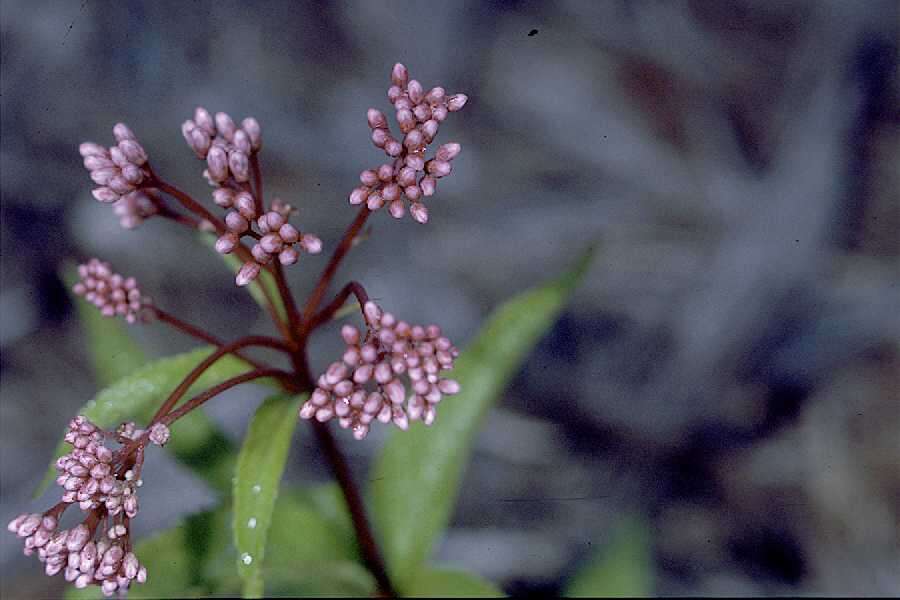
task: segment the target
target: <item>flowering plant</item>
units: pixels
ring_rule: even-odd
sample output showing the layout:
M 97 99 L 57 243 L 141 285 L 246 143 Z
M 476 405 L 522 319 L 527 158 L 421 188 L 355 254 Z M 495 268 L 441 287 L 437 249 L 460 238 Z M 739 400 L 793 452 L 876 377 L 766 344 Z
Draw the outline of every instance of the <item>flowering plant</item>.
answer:
M 296 211 L 289 203 L 265 197 L 261 165 L 261 125 L 250 116 L 238 124 L 228 115 L 199 108 L 181 127 L 188 146 L 204 164 L 213 204 L 227 212 L 220 216 L 158 174 L 134 133 L 121 122 L 114 127 L 114 147 L 87 142 L 79 147 L 98 201 L 111 204 L 123 227 L 131 229 L 152 217 L 215 235 L 214 249 L 235 264 L 235 285 L 248 288 L 270 316 L 280 336 L 252 335 L 226 342 L 164 310 L 145 295 L 135 279 L 118 274 L 110 264 L 94 257 L 78 267 L 72 292 L 97 309 L 106 321 L 84 314 L 96 345 L 121 344 L 115 363 L 106 366 L 108 387 L 70 422 L 53 469 L 62 496 L 47 510 L 15 516 L 7 528 L 24 541 L 24 553 L 38 557 L 49 576 L 59 573 L 76 588 L 98 590 L 108 597 L 128 590 L 153 596 L 234 592 L 235 575 L 245 596 L 261 595 L 264 591 L 399 594 L 450 592 L 455 585 L 487 594 L 497 590 L 472 574 L 435 569 L 427 564 L 431 546 L 446 526 L 473 434 L 484 414 L 540 335 L 550 326 L 579 277 L 584 264 L 554 282 L 519 297 L 501 308 L 457 366 L 458 350 L 437 325 L 411 325 L 370 299 L 362 283 L 350 280 L 326 303 L 326 297 L 340 266 L 372 214 L 383 207 L 397 220 L 408 214 L 421 225 L 430 221 L 429 204 L 439 181 L 450 174 L 461 145 L 449 142 L 428 153 L 447 117 L 466 106 L 465 94 L 448 95 L 442 87 L 424 88 L 400 63 L 393 67 L 388 95 L 400 134 L 396 138 L 385 115 L 374 107 L 366 114 L 373 144 L 387 155 L 388 162 L 363 171 L 348 200 L 359 210 L 333 251 L 308 298 L 299 306 L 288 285 L 283 270 L 323 251 L 323 240 L 290 222 Z M 191 518 L 181 527 L 136 544 L 131 534 L 131 521 L 138 516 L 142 469 L 154 446 L 165 446 L 222 494 L 221 508 Z M 339 485 L 277 493 L 297 417 L 309 422 Z M 253 380 L 277 391 L 258 408 L 239 451 L 198 409 L 224 391 Z M 376 464 L 368 511 L 328 425 L 331 420 L 362 441 L 375 423 L 392 424 L 402 432 L 389 438 Z M 173 328 L 206 344 L 196 351 L 145 364 L 114 318 L 132 324 L 153 322 Z M 347 349 L 319 376 L 311 373 L 307 349 L 310 337 L 322 326 L 346 315 L 355 303 L 363 327 L 345 323 L 339 331 Z M 197 521 L 219 524 L 231 520 L 232 540 L 207 544 L 214 555 L 199 553 L 180 537 Z M 259 359 L 251 351 L 264 348 L 280 354 L 287 369 Z M 62 528 L 63 514 L 76 505 L 80 516 L 72 527 Z M 437 405 L 459 394 L 447 407 L 448 423 L 437 420 Z M 217 570 L 221 556 L 231 556 L 229 574 Z M 427 436 L 422 428 L 438 423 Z M 227 527 L 210 527 L 216 536 Z M 293 525 L 272 528 L 280 520 Z

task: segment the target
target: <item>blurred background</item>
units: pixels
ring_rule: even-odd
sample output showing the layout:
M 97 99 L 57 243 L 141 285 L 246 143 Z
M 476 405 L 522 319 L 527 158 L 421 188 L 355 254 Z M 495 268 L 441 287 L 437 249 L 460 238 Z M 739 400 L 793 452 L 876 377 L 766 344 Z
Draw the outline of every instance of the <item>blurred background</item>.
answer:
M 471 101 L 442 127 L 439 141 L 459 141 L 464 150 L 432 202 L 428 226 L 376 214 L 369 238 L 342 268 L 392 311 L 414 322 L 437 322 L 463 347 L 493 307 L 568 265 L 592 241 L 599 247 L 586 283 L 492 412 L 466 474 L 452 528 L 437 550 L 438 560 L 475 570 L 517 595 L 552 593 L 629 518 L 641 523 L 653 549 L 652 589 L 659 594 L 899 594 L 900 590 L 900 152 L 899 4 L 895 1 L 521 2 L 118 2 L 2 1 L 2 235 L 0 459 L 0 521 L 44 504 L 29 500 L 66 422 L 96 391 L 80 328 L 58 273 L 64 261 L 98 255 L 138 280 L 159 305 L 222 336 L 269 330 L 249 296 L 233 286 L 223 262 L 189 234 L 158 218 L 126 232 L 108 207 L 95 202 L 76 147 L 86 139 L 109 145 L 114 122 L 126 121 L 146 147 L 158 172 L 211 205 L 201 170 L 178 130 L 197 104 L 262 122 L 266 190 L 300 207 L 298 223 L 333 246 L 354 213 L 345 201 L 361 170 L 383 162 L 369 141 L 364 111 L 389 106 L 385 96 L 391 65 L 401 60 L 423 84 L 467 93 Z M 156 454 L 148 465 L 137 535 L 150 533 L 214 502 L 214 496 L 177 464 Z M 0 539 L 0 577 L 3 597 L 56 596 L 62 590 L 6 533 Z M 250 389 L 213 402 L 210 414 L 237 437 L 263 393 Z M 296 482 L 328 479 L 310 435 L 299 429 L 287 476 Z M 193 341 L 156 325 L 133 330 L 153 357 L 189 349 Z M 339 434 L 360 479 L 383 436 L 379 430 L 361 444 Z M 287 271 L 296 290 L 308 291 L 324 257 Z M 334 333 L 317 337 L 314 361 L 323 367 L 338 350 Z

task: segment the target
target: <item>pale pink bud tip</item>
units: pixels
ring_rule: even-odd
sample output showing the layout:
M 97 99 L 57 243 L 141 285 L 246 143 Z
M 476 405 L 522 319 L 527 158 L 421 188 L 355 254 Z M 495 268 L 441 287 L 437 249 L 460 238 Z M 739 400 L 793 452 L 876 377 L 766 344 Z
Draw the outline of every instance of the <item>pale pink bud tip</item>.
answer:
M 236 276 L 235 281 L 236 285 L 240 287 L 246 286 L 250 283 L 259 275 L 261 268 L 259 264 L 255 262 L 246 262 L 241 268 Z
M 405 87 L 408 81 L 408 69 L 401 63 L 396 63 L 392 69 L 391 78 L 393 84 L 401 88 Z
M 468 100 L 467 95 L 459 93 L 461 94 L 456 94 L 450 97 L 447 102 L 447 107 L 450 112 L 455 112 L 460 110 L 464 107 Z
M 156 423 L 150 428 L 149 439 L 151 442 L 159 446 L 165 445 L 168 441 L 170 437 L 170 430 L 164 423 Z

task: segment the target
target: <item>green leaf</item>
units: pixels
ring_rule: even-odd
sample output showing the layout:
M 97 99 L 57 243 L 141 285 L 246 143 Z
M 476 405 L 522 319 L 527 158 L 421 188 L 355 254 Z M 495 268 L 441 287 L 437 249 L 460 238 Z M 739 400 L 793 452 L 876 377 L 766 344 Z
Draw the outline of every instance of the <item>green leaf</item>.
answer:
M 477 338 L 458 360 L 452 376 L 462 385 L 461 393 L 442 402 L 436 422 L 430 429 L 417 422 L 407 432 L 395 431 L 391 435 L 375 465 L 371 493 L 374 520 L 381 535 L 389 569 L 397 585 L 401 586 L 427 560 L 435 540 L 446 529 L 456 497 L 463 470 L 469 458 L 473 438 L 485 415 L 536 344 L 556 320 L 570 294 L 583 276 L 592 255 L 588 251 L 575 267 L 556 280 L 510 300 L 496 310 Z
M 506 596 L 495 585 L 480 576 L 461 570 L 424 567 L 416 570 L 406 584 L 404 590 L 404 596 L 413 597 L 501 597 Z
M 85 337 L 96 379 L 100 387 L 105 387 L 138 369 L 147 362 L 145 354 L 130 336 L 122 318 L 104 317 L 97 308 L 82 298 L 75 296 L 70 290 L 70 296 L 76 308 Z M 69 290 L 78 281 L 77 268 L 74 263 L 67 263 L 62 270 L 62 277 Z
M 274 276 L 267 269 L 262 269 L 254 282 L 247 287 L 250 294 L 260 307 L 266 310 L 268 305 L 263 288 L 273 300 L 279 319 L 283 322 L 287 322 L 287 315 Z M 237 274 L 243 264 L 235 254 L 224 254 L 220 255 L 233 274 Z M 200 240 L 210 248 L 214 248 L 216 239 L 215 234 L 200 233 Z
M 628 518 L 615 531 L 609 544 L 590 560 L 572 579 L 566 588 L 564 596 L 572 597 L 644 597 L 653 595 L 653 573 L 652 552 L 649 529 L 646 523 L 636 518 Z
M 238 572 L 244 583 L 243 597 L 260 597 L 263 591 L 263 582 L 261 571 L 269 528 L 292 436 L 298 420 L 297 411 L 307 396 L 276 395 L 267 399 L 257 410 L 250 424 L 238 458 L 233 491 L 234 513 L 233 529 L 235 545 L 238 553 Z M 303 530 L 296 530 L 295 535 L 304 535 Z
M 196 350 L 153 361 L 101 391 L 78 412 L 102 428 L 111 428 L 126 420 L 146 421 L 188 373 L 212 352 L 211 348 L 205 347 Z M 225 355 L 201 375 L 185 396 L 185 400 L 213 385 L 246 371 L 250 368 L 245 362 L 231 355 Z M 173 424 L 170 445 L 176 454 L 197 456 L 202 445 L 198 439 L 199 428 L 203 418 L 192 414 Z M 45 478 L 34 495 L 40 495 L 46 487 L 55 477 L 55 459 L 68 451 L 69 446 L 62 441 L 58 446 Z M 220 459 L 221 447 L 215 452 Z M 271 380 L 257 380 L 263 382 Z

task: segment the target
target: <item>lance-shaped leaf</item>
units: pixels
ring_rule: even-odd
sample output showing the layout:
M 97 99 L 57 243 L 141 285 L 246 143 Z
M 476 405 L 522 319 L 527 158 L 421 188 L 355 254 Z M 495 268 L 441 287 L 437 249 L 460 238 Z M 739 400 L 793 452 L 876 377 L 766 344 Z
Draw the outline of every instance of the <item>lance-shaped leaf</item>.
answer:
M 463 598 L 468 597 L 503 597 L 504 595 L 495 585 L 480 576 L 461 570 L 430 567 L 422 567 L 412 574 L 404 589 L 404 597 L 426 597 L 430 598 L 447 597 Z
M 126 420 L 146 421 L 190 371 L 206 358 L 212 351 L 208 346 L 199 349 L 150 362 L 131 374 L 119 380 L 99 393 L 78 412 L 101 427 L 111 428 Z M 227 354 L 221 358 L 201 375 L 185 396 L 186 399 L 203 390 L 250 369 L 246 362 Z M 192 414 L 173 424 L 171 444 L 175 447 L 183 444 L 185 453 L 197 452 L 197 439 L 193 434 L 198 433 L 199 419 Z M 35 494 L 39 496 L 55 476 L 54 460 L 69 450 L 69 446 L 61 442 L 57 448 L 47 474 Z M 264 383 L 269 380 L 257 380 Z
M 653 574 L 652 553 L 649 529 L 646 523 L 636 518 L 626 518 L 616 529 L 609 544 L 588 561 L 569 582 L 563 595 L 569 597 L 644 597 L 653 595 Z
M 299 406 L 306 396 L 277 395 L 267 399 L 257 410 L 250 424 L 239 455 L 235 473 L 233 494 L 234 512 L 233 530 L 235 547 L 238 553 L 238 572 L 244 583 L 243 597 L 260 597 L 263 592 L 262 568 L 267 538 L 280 483 L 292 436 L 297 423 Z M 296 535 L 304 535 L 303 531 L 296 531 Z
M 390 572 L 401 589 L 412 573 L 426 562 L 436 538 L 446 529 L 457 494 L 464 467 L 469 457 L 473 438 L 485 415 L 536 344 L 556 320 L 566 301 L 584 274 L 591 256 L 590 251 L 581 258 L 576 266 L 554 281 L 520 295 L 504 304 L 495 311 L 476 339 L 461 355 L 451 376 L 459 381 L 462 392 L 441 402 L 438 418 L 430 429 L 417 422 L 406 432 L 394 431 L 385 445 L 375 466 L 371 494 L 375 522 L 380 533 Z

